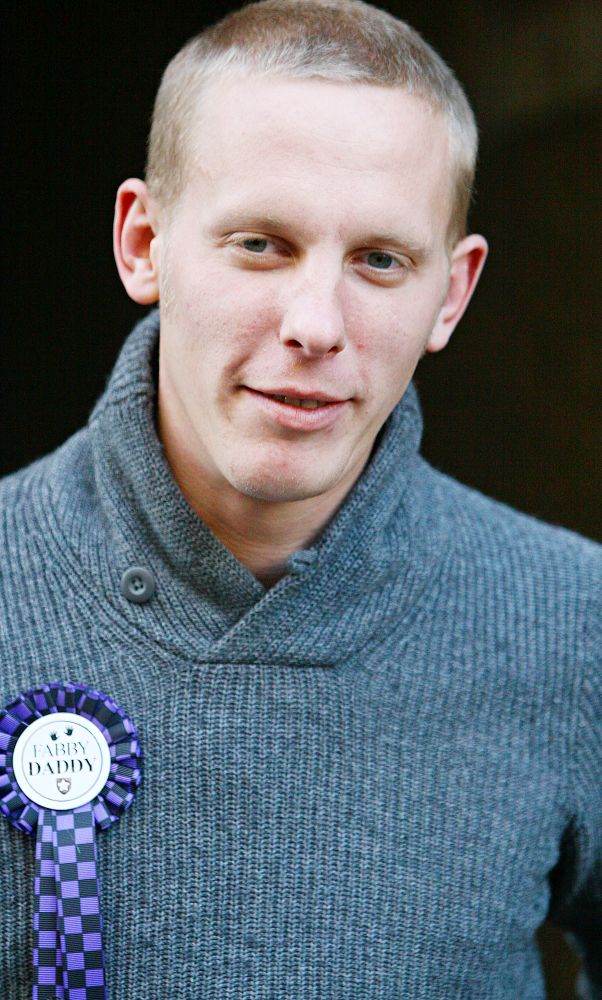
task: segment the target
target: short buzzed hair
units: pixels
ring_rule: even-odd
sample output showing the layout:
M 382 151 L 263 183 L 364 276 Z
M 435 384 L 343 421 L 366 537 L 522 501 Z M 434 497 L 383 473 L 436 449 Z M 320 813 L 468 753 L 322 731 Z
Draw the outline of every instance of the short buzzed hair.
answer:
M 358 0 L 260 0 L 231 13 L 190 40 L 167 65 L 157 94 L 148 143 L 146 178 L 151 193 L 167 211 L 174 206 L 186 183 L 192 159 L 191 138 L 204 88 L 216 79 L 231 76 L 256 75 L 366 83 L 388 87 L 397 87 L 424 100 L 429 107 L 446 118 L 453 173 L 452 207 L 447 233 L 448 247 L 465 235 L 475 173 L 478 139 L 474 116 L 462 87 L 447 64 L 415 30 L 391 14 Z

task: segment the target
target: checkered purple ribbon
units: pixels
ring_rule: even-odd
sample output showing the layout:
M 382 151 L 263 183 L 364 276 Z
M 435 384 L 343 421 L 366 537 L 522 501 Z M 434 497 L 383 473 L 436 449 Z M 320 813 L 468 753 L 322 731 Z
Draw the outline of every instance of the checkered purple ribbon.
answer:
M 104 957 L 102 943 L 102 919 L 100 909 L 100 889 L 96 867 L 96 842 L 92 806 L 88 804 L 71 811 L 42 810 L 37 824 L 34 914 L 34 945 L 33 962 L 35 974 L 32 1000 L 105 1000 Z
M 81 685 L 53 683 L 27 691 L 0 712 L 0 810 L 14 827 L 30 834 L 36 833 L 34 899 L 33 1000 L 106 1000 L 99 880 L 97 872 L 96 827 L 108 829 L 131 804 L 141 779 L 142 752 L 133 724 L 115 702 L 104 694 Z M 102 790 L 91 802 L 76 808 L 59 811 L 41 807 L 28 798 L 17 783 L 12 765 L 13 751 L 20 736 L 34 720 L 57 712 L 72 712 L 89 720 L 100 729 L 109 747 L 111 759 L 109 776 Z

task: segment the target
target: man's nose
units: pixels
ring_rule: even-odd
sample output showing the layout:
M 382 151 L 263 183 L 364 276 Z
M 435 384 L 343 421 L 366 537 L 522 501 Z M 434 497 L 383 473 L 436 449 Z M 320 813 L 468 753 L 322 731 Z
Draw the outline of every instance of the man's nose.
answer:
M 345 346 L 346 341 L 344 317 L 336 280 L 319 282 L 310 280 L 292 296 L 285 311 L 280 330 L 280 341 L 286 346 L 294 348 L 308 358 L 315 358 L 340 352 Z

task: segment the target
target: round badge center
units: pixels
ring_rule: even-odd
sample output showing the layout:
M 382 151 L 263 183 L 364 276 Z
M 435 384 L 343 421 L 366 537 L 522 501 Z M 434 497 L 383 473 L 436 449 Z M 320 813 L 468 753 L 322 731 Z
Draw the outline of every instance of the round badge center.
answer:
M 109 776 L 111 761 L 109 745 L 101 730 L 91 721 L 74 713 L 58 712 L 42 716 L 30 724 L 20 736 L 14 749 L 12 765 L 16 781 L 23 793 L 33 802 L 45 808 L 64 810 L 74 809 L 91 801 L 101 792 Z

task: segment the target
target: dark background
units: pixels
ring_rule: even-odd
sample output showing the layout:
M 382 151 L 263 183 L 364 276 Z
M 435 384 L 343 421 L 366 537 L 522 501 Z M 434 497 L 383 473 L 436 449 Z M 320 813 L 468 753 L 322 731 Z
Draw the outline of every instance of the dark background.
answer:
M 597 444 L 600 439 L 599 344 L 594 329 L 601 311 L 598 237 L 600 217 L 594 168 L 597 127 L 595 101 L 600 9 L 595 2 L 452 0 L 442 3 L 388 0 L 381 4 L 417 27 L 455 69 L 474 106 L 481 129 L 481 156 L 471 228 L 488 236 L 491 255 L 473 303 L 445 352 L 423 360 L 417 374 L 426 422 L 424 452 L 433 464 L 488 494 L 554 523 L 602 540 Z M 84 423 L 132 323 L 146 311 L 127 299 L 112 262 L 111 215 L 117 185 L 128 176 L 142 176 L 149 116 L 163 66 L 187 38 L 238 4 L 33 2 L 26 0 L 3 6 L 2 72 L 4 133 L 2 321 L 0 364 L 0 473 L 9 472 L 52 449 Z M 572 1000 L 576 965 L 558 933 L 548 927 L 541 933 L 552 1000 Z

